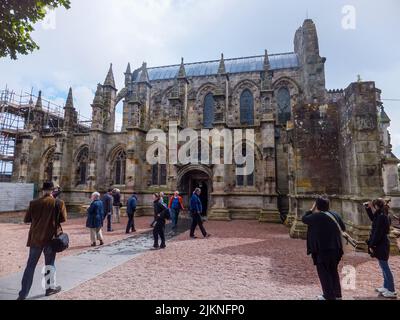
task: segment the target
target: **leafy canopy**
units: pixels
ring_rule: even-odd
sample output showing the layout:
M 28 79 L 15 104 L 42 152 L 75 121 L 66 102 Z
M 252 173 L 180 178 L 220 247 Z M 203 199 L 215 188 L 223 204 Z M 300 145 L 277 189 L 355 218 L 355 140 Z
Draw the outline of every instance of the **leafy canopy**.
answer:
M 46 9 L 49 7 L 56 8 L 61 6 L 67 9 L 70 9 L 70 0 L 0 0 L 0 57 L 5 57 L 10 56 L 11 59 L 17 59 L 17 54 L 21 54 L 26 55 L 40 48 L 31 37 L 31 32 L 34 31 L 33 25 L 44 18 L 46 15 Z

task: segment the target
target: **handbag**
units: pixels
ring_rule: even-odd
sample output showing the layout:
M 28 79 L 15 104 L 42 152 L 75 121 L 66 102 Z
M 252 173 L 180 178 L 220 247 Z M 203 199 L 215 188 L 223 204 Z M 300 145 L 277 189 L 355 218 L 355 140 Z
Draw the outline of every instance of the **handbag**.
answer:
M 55 208 L 55 232 L 54 237 L 51 242 L 50 245 L 53 251 L 57 253 L 61 252 L 65 250 L 69 247 L 69 238 L 68 234 L 64 233 L 60 222 L 61 209 L 60 206 L 60 200 L 56 199 Z M 59 226 L 61 229 L 61 233 L 57 235 L 57 230 Z
M 336 218 L 329 212 L 321 212 L 323 213 L 330 218 L 335 222 L 342 236 L 346 241 L 346 244 L 349 244 L 355 248 L 357 248 L 358 244 L 358 241 L 357 241 L 348 234 L 347 232 L 343 231 Z

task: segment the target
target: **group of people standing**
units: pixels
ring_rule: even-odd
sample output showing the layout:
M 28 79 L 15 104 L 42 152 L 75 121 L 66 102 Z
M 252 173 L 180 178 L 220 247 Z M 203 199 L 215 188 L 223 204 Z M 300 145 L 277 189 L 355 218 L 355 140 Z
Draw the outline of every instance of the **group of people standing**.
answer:
M 342 293 L 338 267 L 344 253 L 343 244 L 343 235 L 346 229 L 345 225 L 339 215 L 330 209 L 330 202 L 327 197 L 322 196 L 317 198 L 311 209 L 304 214 L 302 221 L 308 226 L 307 237 L 307 254 L 311 256 L 316 267 L 323 293 L 318 299 L 323 300 L 342 300 Z M 51 243 L 52 239 L 62 231 L 61 226 L 67 219 L 67 213 L 64 201 L 57 199 L 62 190 L 55 190 L 53 183 L 47 181 L 43 186 L 43 197 L 30 202 L 29 207 L 23 221 L 30 224 L 27 246 L 29 247 L 29 256 L 23 276 L 18 299 L 23 301 L 27 297 L 31 287 L 36 266 L 43 252 L 46 266 L 54 268 L 56 256 L 56 252 Z M 383 275 L 383 285 L 375 291 L 385 298 L 397 298 L 393 275 L 389 266 L 390 248 L 390 242 L 389 238 L 391 223 L 388 202 L 380 198 L 363 204 L 372 225 L 370 236 L 367 242 L 369 256 L 377 259 Z M 102 199 L 97 191 L 90 196 L 92 201 L 87 211 L 87 220 L 86 225 L 89 229 L 93 247 L 98 240 L 102 246 L 104 242 L 102 231 L 103 222 L 107 216 L 107 230 L 111 231 L 113 208 L 122 206 L 119 190 L 109 189 Z M 179 213 L 184 207 L 182 198 L 177 190 L 169 199 L 162 193 L 154 193 L 153 198 L 154 220 L 152 224 L 154 240 L 153 250 L 166 248 L 165 235 L 166 220 L 172 219 L 172 229 L 176 233 Z M 198 225 L 204 238 L 210 237 L 203 225 L 202 212 L 202 204 L 200 197 L 201 190 L 197 187 L 191 196 L 189 209 L 192 220 L 190 231 L 190 238 L 196 238 L 195 231 Z M 137 194 L 132 194 L 127 201 L 127 207 L 128 221 L 126 229 L 127 233 L 135 231 L 134 216 L 137 204 Z M 46 297 L 61 292 L 61 287 L 55 284 L 55 272 L 50 274 L 52 280 L 46 290 Z M 116 214 L 119 222 L 119 209 Z
M 303 223 L 308 226 L 307 237 L 307 254 L 311 255 L 319 277 L 323 293 L 318 299 L 321 300 L 342 300 L 342 295 L 340 279 L 338 271 L 338 267 L 344 253 L 343 248 L 343 234 L 346 230 L 345 225 L 339 215 L 335 212 L 330 210 L 330 200 L 326 197 L 321 195 L 316 201 L 311 209 L 305 213 L 302 219 Z M 369 239 L 367 240 L 368 250 L 370 256 L 377 259 L 383 274 L 383 286 L 374 290 L 386 298 L 397 298 L 397 294 L 395 290 L 393 275 L 390 269 L 388 261 L 390 254 L 390 242 L 389 237 L 391 222 L 388 202 L 382 199 L 377 199 L 363 204 L 372 223 L 372 227 Z
M 100 245 L 104 245 L 104 238 L 102 233 L 103 223 L 107 218 L 107 232 L 113 232 L 112 223 L 120 223 L 120 209 L 122 206 L 120 190 L 111 188 L 103 195 L 102 199 L 98 192 L 94 192 L 91 197 L 91 203 L 87 211 L 87 216 L 86 227 L 90 229 L 91 245 L 96 246 L 98 240 Z M 166 220 L 171 220 L 172 227 L 171 234 L 175 234 L 177 231 L 179 215 L 182 210 L 185 210 L 182 197 L 180 196 L 179 191 L 175 191 L 171 197 L 166 196 L 163 192 L 153 194 L 153 201 L 154 219 L 151 225 L 153 229 L 154 242 L 153 249 L 162 249 L 166 247 L 165 240 L 165 230 Z M 192 220 L 190 231 L 190 237 L 194 239 L 197 226 L 199 227 L 203 237 L 207 238 L 211 235 L 205 231 L 203 224 L 203 219 L 201 213 L 203 212 L 202 203 L 200 199 L 201 189 L 196 187 L 190 199 L 190 207 L 189 209 Z M 135 193 L 127 200 L 127 210 L 128 222 L 126 228 L 126 233 L 136 232 L 134 220 L 134 216 L 137 205 L 137 197 Z M 161 242 L 159 245 L 159 238 Z
M 162 192 L 153 194 L 154 220 L 150 226 L 154 227 L 153 231 L 154 241 L 153 250 L 162 249 L 166 248 L 165 239 L 165 230 L 166 220 L 172 220 L 172 231 L 173 235 L 177 231 L 178 219 L 180 211 L 185 209 L 183 204 L 183 200 L 178 191 L 175 191 L 173 196 L 169 198 Z M 207 233 L 203 225 L 203 220 L 201 215 L 202 211 L 202 204 L 200 198 L 201 190 L 200 188 L 196 188 L 191 196 L 189 209 L 192 221 L 190 232 L 190 237 L 194 239 L 196 237 L 194 233 L 197 226 L 199 226 L 203 236 L 203 237 L 207 238 L 211 236 Z M 161 244 L 159 244 L 159 239 L 161 240 Z
M 113 232 L 112 226 L 113 222 L 120 223 L 120 209 L 122 206 L 120 190 L 111 188 L 101 197 L 100 193 L 96 192 L 92 193 L 91 198 L 91 203 L 87 211 L 87 216 L 86 227 L 90 229 L 91 245 L 96 246 L 98 240 L 100 245 L 104 245 L 104 239 L 102 231 L 104 220 L 107 219 L 107 232 Z M 136 232 L 134 221 L 134 215 L 137 203 L 137 197 L 135 193 L 133 193 L 127 202 L 127 210 L 128 222 L 126 228 L 126 233 Z M 114 217 L 116 221 L 113 221 Z

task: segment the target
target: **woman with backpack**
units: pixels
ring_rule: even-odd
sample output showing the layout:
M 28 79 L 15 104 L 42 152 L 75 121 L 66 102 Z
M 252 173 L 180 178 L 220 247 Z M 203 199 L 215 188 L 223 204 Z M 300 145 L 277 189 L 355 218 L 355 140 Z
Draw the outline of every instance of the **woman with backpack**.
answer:
M 390 254 L 390 241 L 388 236 L 390 233 L 391 220 L 389 216 L 389 204 L 380 198 L 363 204 L 369 217 L 372 222 L 372 227 L 370 236 L 367 242 L 368 246 L 368 251 L 372 257 L 376 258 L 383 273 L 384 283 L 382 288 L 377 288 L 376 291 L 385 298 L 397 298 L 397 294 L 394 285 L 394 279 L 388 262 Z

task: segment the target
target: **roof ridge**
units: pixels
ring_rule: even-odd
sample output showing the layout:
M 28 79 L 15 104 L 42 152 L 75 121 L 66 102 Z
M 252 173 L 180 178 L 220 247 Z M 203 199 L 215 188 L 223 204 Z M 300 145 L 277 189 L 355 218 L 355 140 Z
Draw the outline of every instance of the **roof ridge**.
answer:
M 266 56 L 264 55 L 255 55 L 251 56 L 248 56 L 232 58 L 225 59 L 225 63 L 227 61 L 239 60 L 241 59 L 258 58 L 263 58 Z M 216 62 L 220 62 L 220 59 L 216 60 L 200 61 L 197 62 L 185 63 L 184 64 L 185 66 L 190 65 L 200 64 L 207 63 Z M 166 65 L 162 66 L 150 67 L 147 68 L 148 70 L 153 69 L 165 68 L 170 67 L 180 67 L 180 64 L 174 64 L 172 65 Z M 280 56 L 284 55 L 295 54 L 295 52 L 286 52 L 282 53 L 268 54 L 269 57 L 276 56 Z

